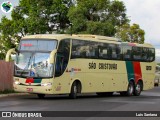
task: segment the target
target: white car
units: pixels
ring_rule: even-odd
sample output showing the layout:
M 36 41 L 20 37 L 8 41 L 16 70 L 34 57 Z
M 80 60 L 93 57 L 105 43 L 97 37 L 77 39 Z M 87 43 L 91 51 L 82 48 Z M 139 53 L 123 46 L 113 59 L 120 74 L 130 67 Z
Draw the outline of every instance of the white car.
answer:
M 154 82 L 154 86 L 159 86 L 160 82 L 160 66 L 157 65 L 156 68 L 155 78 Z

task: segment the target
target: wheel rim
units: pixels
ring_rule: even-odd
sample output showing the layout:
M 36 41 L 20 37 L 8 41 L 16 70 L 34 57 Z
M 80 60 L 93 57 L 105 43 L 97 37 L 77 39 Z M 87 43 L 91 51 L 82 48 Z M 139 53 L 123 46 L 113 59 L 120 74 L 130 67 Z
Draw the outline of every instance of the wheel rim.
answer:
M 77 88 L 78 87 L 74 86 L 73 91 L 76 95 L 77 92 Z
M 132 95 L 133 93 L 133 86 L 131 84 L 129 87 L 129 94 Z
M 141 90 L 141 88 L 140 84 L 137 84 L 136 89 L 136 90 L 139 94 Z

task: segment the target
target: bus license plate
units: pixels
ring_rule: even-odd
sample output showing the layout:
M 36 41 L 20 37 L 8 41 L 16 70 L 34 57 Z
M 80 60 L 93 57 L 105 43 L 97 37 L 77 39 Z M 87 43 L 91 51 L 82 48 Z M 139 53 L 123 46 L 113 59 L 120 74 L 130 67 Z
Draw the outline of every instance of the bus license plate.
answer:
M 33 88 L 27 88 L 28 93 L 29 92 L 32 92 L 33 90 Z

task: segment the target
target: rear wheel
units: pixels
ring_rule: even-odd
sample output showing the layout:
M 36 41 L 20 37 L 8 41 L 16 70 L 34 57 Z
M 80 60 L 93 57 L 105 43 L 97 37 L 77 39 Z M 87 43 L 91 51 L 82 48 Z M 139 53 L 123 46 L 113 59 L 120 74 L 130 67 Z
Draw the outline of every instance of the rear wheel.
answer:
M 132 96 L 134 91 L 134 86 L 133 82 L 129 82 L 127 91 L 123 92 L 120 92 L 120 95 L 125 96 Z
M 38 98 L 43 99 L 45 98 L 45 94 L 37 94 Z
M 140 95 L 142 90 L 142 86 L 143 86 L 141 82 L 139 81 L 135 87 L 134 92 L 135 97 L 136 96 L 139 96 Z
M 76 88 L 78 88 L 76 83 L 75 81 L 72 85 L 70 94 L 69 95 L 70 98 L 75 99 L 77 98 L 77 93 L 78 89 Z

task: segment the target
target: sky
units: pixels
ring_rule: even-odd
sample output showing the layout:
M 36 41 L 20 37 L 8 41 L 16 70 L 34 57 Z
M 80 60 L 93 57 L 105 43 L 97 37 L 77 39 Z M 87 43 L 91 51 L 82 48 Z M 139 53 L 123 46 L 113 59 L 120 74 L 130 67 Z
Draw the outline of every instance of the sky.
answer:
M 119 1 L 123 1 L 126 7 L 127 11 L 126 11 L 128 16 L 131 21 L 131 24 L 135 23 L 140 25 L 140 28 L 144 30 L 145 30 L 145 42 L 154 45 L 156 48 L 156 56 L 159 56 L 159 57 L 156 58 L 159 59 L 159 63 L 160 61 L 160 0 L 121 0 Z M 13 6 L 17 6 L 19 2 L 19 0 L 0 0 L 0 4 L 5 1 L 9 1 L 11 2 Z M 0 9 L 0 20 L 2 16 L 5 15 L 8 17 L 10 17 L 10 13 L 3 13 Z

